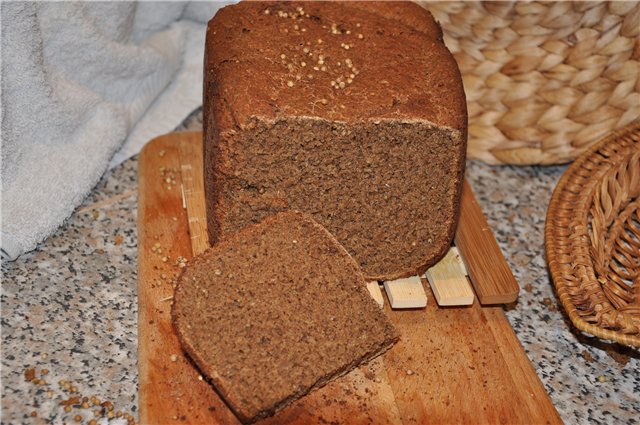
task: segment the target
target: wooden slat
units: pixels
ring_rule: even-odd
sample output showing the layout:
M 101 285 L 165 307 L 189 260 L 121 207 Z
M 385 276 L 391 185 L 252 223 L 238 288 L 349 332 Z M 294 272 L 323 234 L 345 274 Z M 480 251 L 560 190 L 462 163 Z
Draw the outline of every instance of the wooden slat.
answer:
M 201 132 L 190 132 L 185 134 L 181 143 L 179 143 L 180 162 L 180 166 L 184 199 L 188 217 L 188 222 L 193 255 L 197 255 L 209 248 L 209 241 L 207 229 L 204 189 L 203 156 L 202 151 Z
M 428 269 L 425 276 L 428 280 L 438 305 L 443 306 L 457 306 L 472 305 L 475 298 L 473 291 L 466 277 L 463 264 L 461 260 L 457 258 L 458 255 L 456 247 L 452 247 L 447 253 L 444 258 L 435 265 Z
M 455 243 L 467 267 L 470 279 L 481 304 L 485 305 L 511 303 L 517 299 L 519 292 L 519 286 L 512 273 L 497 243 L 482 211 L 466 179 L 464 180 L 460 210 L 460 217 L 455 236 Z M 494 255 L 486 255 L 489 251 Z
M 367 282 L 367 288 L 371 296 L 376 302 L 380 307 L 384 307 L 384 298 L 378 282 L 376 281 L 370 281 L 372 282 Z
M 401 341 L 384 355 L 317 390 L 263 423 L 267 424 L 348 423 L 362 424 L 461 423 L 559 423 L 560 419 L 500 308 L 481 308 L 477 302 L 467 308 L 443 309 L 431 303 L 421 310 L 391 310 L 387 302 L 385 311 L 401 333 Z M 140 160 L 138 291 L 139 305 L 139 374 L 140 422 L 144 424 L 237 424 L 237 420 L 210 386 L 199 378 L 199 372 L 183 354 L 170 320 L 170 301 L 173 290 L 170 280 L 179 270 L 174 261 L 179 256 L 190 257 L 192 249 L 187 216 L 180 191 L 180 162 L 192 157 L 182 154 L 181 142 L 201 143 L 201 133 L 176 133 L 156 139 L 143 150 Z M 159 171 L 161 166 L 173 170 L 179 175 L 175 184 L 168 190 Z M 203 202 L 187 203 L 189 214 L 204 217 Z M 485 251 L 488 256 L 498 255 L 500 251 Z M 164 252 L 158 254 L 154 244 L 159 244 Z M 195 155 L 202 150 L 193 145 Z M 169 282 L 163 280 L 161 275 L 167 275 Z M 201 172 L 194 167 L 193 173 Z
M 427 297 L 421 283 L 420 277 L 414 275 L 413 277 L 405 278 L 384 282 L 384 288 L 392 308 L 395 309 L 401 309 L 422 308 L 427 305 Z

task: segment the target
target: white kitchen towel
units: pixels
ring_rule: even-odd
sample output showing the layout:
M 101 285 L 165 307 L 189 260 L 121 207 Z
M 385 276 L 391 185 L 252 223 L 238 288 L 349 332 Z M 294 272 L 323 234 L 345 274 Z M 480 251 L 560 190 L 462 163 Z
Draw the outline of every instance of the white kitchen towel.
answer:
M 1 238 L 2 258 L 14 259 L 22 253 L 33 249 L 68 217 L 99 180 L 113 157 L 112 166 L 138 152 L 143 143 L 154 136 L 169 131 L 201 103 L 203 50 L 206 22 L 223 3 L 204 2 L 1 2 L 2 43 L 0 52 L 2 61 L 2 99 Z M 126 139 L 125 148 L 113 158 Z

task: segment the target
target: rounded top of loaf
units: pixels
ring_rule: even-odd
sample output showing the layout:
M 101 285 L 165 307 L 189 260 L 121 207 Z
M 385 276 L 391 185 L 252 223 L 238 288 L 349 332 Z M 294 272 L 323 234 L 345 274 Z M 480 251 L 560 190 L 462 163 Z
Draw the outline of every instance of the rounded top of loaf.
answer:
M 467 118 L 465 97 L 460 74 L 456 62 L 443 43 L 441 29 L 428 11 L 411 2 L 368 2 L 364 3 L 318 2 L 241 2 L 219 10 L 208 26 L 205 59 L 205 103 L 210 102 L 220 132 L 251 127 L 255 119 L 277 120 L 291 116 L 304 116 L 343 122 L 385 119 L 426 121 L 435 125 L 465 132 Z

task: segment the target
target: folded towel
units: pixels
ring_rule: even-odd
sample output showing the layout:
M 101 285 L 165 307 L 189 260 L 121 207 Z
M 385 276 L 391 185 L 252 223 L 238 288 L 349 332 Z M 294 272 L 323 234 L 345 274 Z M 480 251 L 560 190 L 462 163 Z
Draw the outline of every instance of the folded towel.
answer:
M 23 252 L 33 249 L 68 217 L 100 179 L 112 159 L 112 166 L 138 151 L 144 142 L 157 135 L 171 130 L 201 102 L 202 78 L 202 60 L 206 22 L 222 4 L 202 2 L 1 2 L 2 36 L 2 166 L 0 178 L 2 189 L 2 211 L 1 245 L 3 259 L 14 259 Z M 125 148 L 113 158 L 126 140 Z

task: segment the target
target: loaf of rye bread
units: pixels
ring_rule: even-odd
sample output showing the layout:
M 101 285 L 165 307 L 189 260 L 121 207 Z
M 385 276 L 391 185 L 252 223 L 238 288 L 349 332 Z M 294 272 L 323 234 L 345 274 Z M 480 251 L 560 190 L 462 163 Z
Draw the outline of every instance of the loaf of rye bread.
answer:
M 179 281 L 175 292 L 172 313 L 175 328 L 185 350 L 242 422 L 250 423 L 270 415 L 332 379 L 345 373 L 389 348 L 399 336 L 385 315 L 368 293 L 360 268 L 333 236 L 307 215 L 292 210 L 269 217 L 260 223 L 248 226 L 189 262 Z
M 206 41 L 204 87 L 205 185 L 209 235 L 213 244 L 236 231 L 271 214 L 293 208 L 307 212 L 333 234 L 361 266 L 367 280 L 389 280 L 421 273 L 441 258 L 449 247 L 455 229 L 465 161 L 467 119 L 465 97 L 457 64 L 442 42 L 442 32 L 428 11 L 410 2 L 351 3 L 329 2 L 242 2 L 219 10 L 209 24 Z

